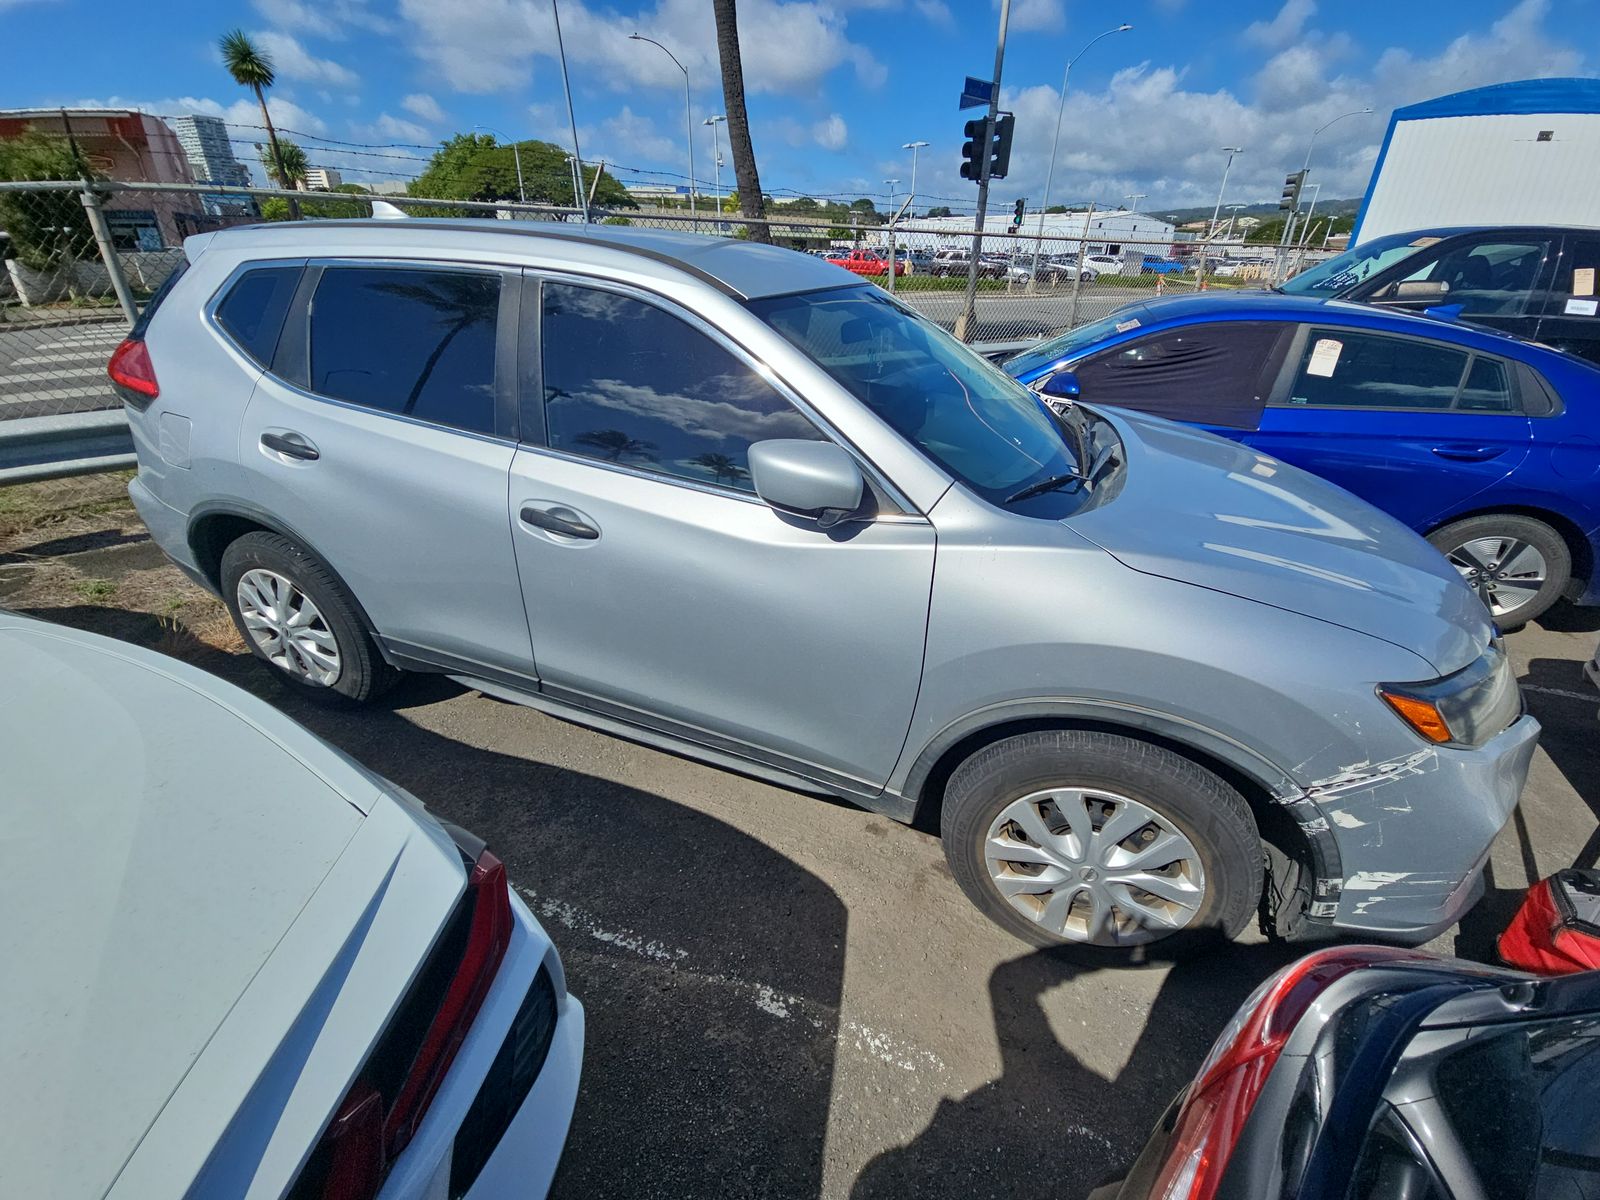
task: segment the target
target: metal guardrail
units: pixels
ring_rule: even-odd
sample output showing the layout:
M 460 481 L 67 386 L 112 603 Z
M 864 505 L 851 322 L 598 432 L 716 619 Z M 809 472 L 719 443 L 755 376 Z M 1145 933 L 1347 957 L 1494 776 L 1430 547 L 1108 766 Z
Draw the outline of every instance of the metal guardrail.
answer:
M 132 438 L 124 411 L 119 408 L 82 413 L 30 417 L 0 421 L 0 485 L 36 482 L 136 467 Z

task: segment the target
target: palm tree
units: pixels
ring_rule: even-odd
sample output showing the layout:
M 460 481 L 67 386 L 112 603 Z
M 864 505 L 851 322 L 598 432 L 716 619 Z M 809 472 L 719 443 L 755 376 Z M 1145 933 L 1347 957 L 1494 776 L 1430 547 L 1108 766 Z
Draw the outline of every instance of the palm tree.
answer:
M 243 30 L 237 28 L 218 39 L 224 65 L 236 83 L 251 89 L 257 100 L 268 136 L 273 166 L 280 187 L 288 191 L 292 185 L 266 103 L 265 90 L 275 83 L 275 69 L 270 57 L 256 47 Z
M 750 135 L 737 27 L 736 0 L 713 0 L 713 4 L 729 140 L 743 216 L 753 221 L 764 221 L 765 207 Z M 748 240 L 770 244 L 770 233 L 764 223 L 748 225 Z
M 260 158 L 263 168 L 269 175 L 276 173 L 280 163 L 283 177 L 287 178 L 291 187 L 296 186 L 305 179 L 310 166 L 305 151 L 297 144 L 288 140 L 283 140 L 274 147 L 260 147 Z M 276 150 L 277 162 L 273 161 Z
M 653 457 L 654 443 L 633 438 L 624 431 L 612 429 L 581 432 L 573 439 L 576 443 L 596 451 L 607 461 L 618 462 L 624 457 L 647 459 Z
M 711 472 L 715 481 L 720 483 L 725 481 L 731 485 L 736 484 L 749 475 L 748 471 L 739 465 L 737 461 L 729 456 L 719 453 L 704 453 L 689 461 Z

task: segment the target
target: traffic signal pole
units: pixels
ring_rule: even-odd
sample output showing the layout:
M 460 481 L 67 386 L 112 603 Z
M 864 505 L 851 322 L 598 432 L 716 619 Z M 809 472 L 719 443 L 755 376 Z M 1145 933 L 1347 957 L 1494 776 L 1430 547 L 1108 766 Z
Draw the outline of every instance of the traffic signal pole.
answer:
M 976 222 L 972 243 L 964 305 L 955 327 L 955 337 L 963 342 L 970 341 L 976 330 L 976 296 L 993 153 L 992 147 L 999 110 L 1003 61 L 1008 27 L 1010 0 L 1001 0 L 992 92 L 986 117 L 986 139 L 980 166 Z

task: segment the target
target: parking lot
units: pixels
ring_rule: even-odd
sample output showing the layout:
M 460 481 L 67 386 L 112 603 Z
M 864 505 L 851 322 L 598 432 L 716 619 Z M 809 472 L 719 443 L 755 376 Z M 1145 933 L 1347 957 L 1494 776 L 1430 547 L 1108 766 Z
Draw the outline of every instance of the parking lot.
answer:
M 937 839 L 853 807 L 757 783 L 569 725 L 433 678 L 410 678 L 379 707 L 347 712 L 308 705 L 280 690 L 243 651 L 219 606 L 165 564 L 111 477 L 0 493 L 0 605 L 172 652 L 273 701 L 318 733 L 489 840 L 556 941 L 590 1020 L 580 1101 L 556 1192 L 557 1196 L 1081 1196 L 1130 1157 L 1240 999 L 1269 971 L 1296 953 L 1255 940 L 1200 960 L 1133 970 L 1093 970 L 1011 940 L 963 898 L 948 875 Z M 1600 612 L 1560 606 L 1543 622 L 1509 638 L 1526 701 L 1545 731 L 1520 810 L 1493 850 L 1485 901 L 1434 948 L 1482 959 L 1527 884 L 1562 866 L 1600 864 L 1600 698 L 1580 670 L 1600 634 Z

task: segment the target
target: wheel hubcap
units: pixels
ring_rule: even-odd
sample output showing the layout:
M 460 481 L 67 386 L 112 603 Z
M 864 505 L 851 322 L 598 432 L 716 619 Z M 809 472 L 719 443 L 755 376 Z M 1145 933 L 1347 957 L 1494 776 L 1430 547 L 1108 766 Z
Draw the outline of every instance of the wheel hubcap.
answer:
M 1546 581 L 1547 565 L 1543 555 L 1529 543 L 1510 537 L 1483 537 L 1468 541 L 1449 551 L 1447 557 L 1495 616 L 1499 617 L 1525 605 L 1535 597 Z
M 258 648 L 275 665 L 297 679 L 317 686 L 332 687 L 341 675 L 342 663 L 338 644 L 328 624 L 312 600 L 289 579 L 268 569 L 251 569 L 240 578 L 235 594 L 243 624 Z
M 1056 788 L 1029 794 L 1006 806 L 990 826 L 983 851 L 992 883 L 1014 908 L 1052 933 L 1077 942 L 1111 947 L 1148 943 L 1186 926 L 1198 912 L 1206 893 L 1201 858 L 1190 840 L 1170 821 L 1142 803 L 1116 793 L 1084 788 Z

